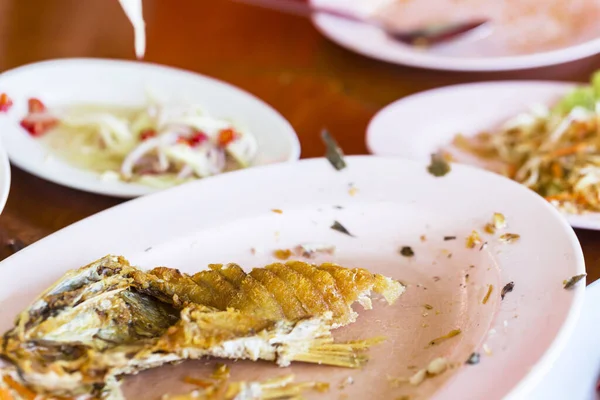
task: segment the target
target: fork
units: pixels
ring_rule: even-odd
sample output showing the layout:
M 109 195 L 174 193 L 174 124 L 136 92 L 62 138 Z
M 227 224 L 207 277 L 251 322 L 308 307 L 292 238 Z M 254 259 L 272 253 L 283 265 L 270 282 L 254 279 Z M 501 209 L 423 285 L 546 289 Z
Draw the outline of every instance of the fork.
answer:
M 302 16 L 310 17 L 316 14 L 323 14 L 332 16 L 355 22 L 365 23 L 376 27 L 382 30 L 392 39 L 405 44 L 414 45 L 433 45 L 451 40 L 463 35 L 487 24 L 490 21 L 483 19 L 476 19 L 453 22 L 445 24 L 435 24 L 427 25 L 417 29 L 411 30 L 404 30 L 391 27 L 373 19 L 367 18 L 348 12 L 333 8 L 321 6 L 316 6 L 309 3 L 299 2 L 295 0 L 232 0 L 238 2 Z

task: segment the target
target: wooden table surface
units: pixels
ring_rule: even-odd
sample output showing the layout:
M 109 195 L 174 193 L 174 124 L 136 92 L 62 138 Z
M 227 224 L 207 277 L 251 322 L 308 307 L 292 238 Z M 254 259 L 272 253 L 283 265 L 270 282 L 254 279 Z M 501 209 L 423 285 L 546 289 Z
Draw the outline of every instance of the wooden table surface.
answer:
M 308 20 L 224 0 L 144 0 L 148 39 L 147 61 L 183 68 L 218 78 L 243 88 L 268 102 L 290 121 L 300 137 L 303 158 L 324 155 L 318 132 L 325 126 L 334 134 L 347 154 L 365 154 L 366 150 L 364 137 L 367 124 L 377 111 L 394 100 L 416 92 L 451 84 L 484 80 L 513 79 L 544 79 L 585 81 L 600 64 L 599 56 L 556 67 L 525 71 L 498 73 L 462 73 L 422 70 L 388 64 L 366 58 L 335 45 L 319 34 Z M 46 59 L 70 57 L 97 57 L 133 59 L 133 35 L 131 27 L 116 0 L 0 0 L 0 71 Z M 29 244 L 68 225 L 121 202 L 120 200 L 70 189 L 40 179 L 13 167 L 11 192 L 5 209 L 0 218 L 0 234 L 5 238 L 18 238 Z M 600 278 L 600 232 L 579 230 L 577 234 L 583 246 L 590 282 Z

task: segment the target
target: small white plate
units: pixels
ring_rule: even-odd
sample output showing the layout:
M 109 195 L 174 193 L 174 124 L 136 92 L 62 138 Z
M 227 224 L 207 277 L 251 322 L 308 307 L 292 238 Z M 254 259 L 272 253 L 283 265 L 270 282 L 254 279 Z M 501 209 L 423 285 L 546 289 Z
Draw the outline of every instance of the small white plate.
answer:
M 600 281 L 596 281 L 586 288 L 584 305 L 582 310 L 580 319 L 570 340 L 548 373 L 530 395 L 527 400 L 569 399 L 586 400 L 598 400 L 598 394 L 596 388 L 597 381 L 600 377 L 600 344 L 598 340 L 598 333 L 600 329 L 600 311 L 598 307 L 600 303 Z
M 10 190 L 11 180 L 11 170 L 9 160 L 5 150 L 4 145 L 0 139 L 0 213 L 2 212 L 6 204 Z
M 15 314 L 28 305 L 33 298 L 68 269 L 79 267 L 108 253 L 125 255 L 134 264 L 146 268 L 162 265 L 188 272 L 202 270 L 209 263 L 235 262 L 249 269 L 276 261 L 273 250 L 290 249 L 307 242 L 336 246 L 336 254 L 316 256 L 314 262 L 332 261 L 348 267 L 361 267 L 402 280 L 409 286 L 397 304 L 389 307 L 376 300 L 372 311 L 359 310 L 358 322 L 336 331 L 336 336 L 350 339 L 385 336 L 387 341 L 369 350 L 370 361 L 361 371 L 297 363 L 285 371 L 267 363 L 237 362 L 232 368 L 233 379 L 253 380 L 294 373 L 299 381 L 326 381 L 332 386 L 326 397 L 336 399 L 345 393 L 349 399 L 391 399 L 399 397 L 474 400 L 524 399 L 564 348 L 577 321 L 585 289 L 583 281 L 572 290 L 563 290 L 563 280 L 584 272 L 584 258 L 574 232 L 554 208 L 522 186 L 491 172 L 456 164 L 450 173 L 438 179 L 427 172 L 425 164 L 402 159 L 363 156 L 347 158 L 348 168 L 336 172 L 324 158 L 243 170 L 202 180 L 130 201 L 77 223 L 35 243 L 0 264 L 0 333 L 12 326 Z M 156 400 L 166 391 L 183 390 L 180 378 L 191 375 L 201 378 L 215 365 L 213 360 L 156 369 L 127 379 L 126 389 L 132 399 Z M 504 213 L 510 227 L 505 231 L 522 235 L 516 243 L 501 243 L 496 235 L 482 235 L 488 246 L 466 249 L 465 239 L 474 228 L 480 230 L 496 211 Z M 388 377 L 407 377 L 435 358 L 445 356 L 455 367 L 436 378 L 428 379 L 419 386 L 390 384 Z M 457 328 L 462 334 L 432 347 L 427 343 Z M 329 228 L 337 220 L 353 234 L 354 238 Z M 464 365 L 473 351 L 482 352 L 479 365 Z M 501 288 L 512 280 L 516 287 L 501 300 Z M 409 258 L 399 255 L 399 247 L 411 246 L 415 255 Z M 355 383 L 341 390 L 338 386 L 351 375 Z M 490 285 L 494 285 L 488 302 L 482 304 Z
M 536 104 L 552 105 L 574 87 L 574 83 L 539 81 L 502 81 L 500 82 L 486 82 L 449 86 L 419 93 L 399 100 L 382 109 L 372 120 L 367 129 L 367 146 L 370 152 L 377 155 L 396 156 L 422 161 L 429 159 L 431 154 L 449 145 L 458 133 L 469 136 L 495 127 L 512 117 Z M 565 214 L 570 224 L 577 228 L 600 230 L 600 213 L 589 213 L 580 215 Z M 474 157 L 464 156 L 459 161 L 483 167 L 483 164 Z
M 547 66 L 568 62 L 594 55 L 600 52 L 600 39 L 594 31 L 597 25 L 584 34 L 588 39 L 576 40 L 569 40 L 572 44 L 555 50 L 545 51 L 532 49 L 528 54 L 513 54 L 494 50 L 502 46 L 493 40 L 486 40 L 487 28 L 478 29 L 452 41 L 427 49 L 422 49 L 395 41 L 390 39 L 377 27 L 328 15 L 317 15 L 313 21 L 318 30 L 325 36 L 339 45 L 357 53 L 379 60 L 402 65 L 441 70 L 474 71 L 494 71 L 523 69 Z M 310 0 L 316 5 L 333 7 L 352 12 L 359 15 L 366 16 L 387 0 L 360 1 L 352 0 Z M 433 7 L 430 1 L 429 5 L 423 3 L 424 13 L 428 12 L 428 7 Z M 546 27 L 551 26 L 555 21 L 548 21 Z
M 5 72 L 0 75 L 0 88 L 12 98 L 14 105 L 7 114 L 0 115 L 0 133 L 11 161 L 19 167 L 33 174 L 56 183 L 86 191 L 125 198 L 143 195 L 159 190 L 148 186 L 115 181 L 109 182 L 100 180 L 98 174 L 77 168 L 52 155 L 48 148 L 31 136 L 19 126 L 19 122 L 27 112 L 27 99 L 33 97 L 39 98 L 50 108 L 82 103 L 117 105 L 145 105 L 147 90 L 167 102 L 191 102 L 201 104 L 216 117 L 229 118 L 247 127 L 258 140 L 258 154 L 252 165 L 258 165 L 297 160 L 300 154 L 299 141 L 291 125 L 273 108 L 250 94 L 223 82 L 194 73 L 174 68 L 147 63 L 98 59 L 60 59 L 31 64 Z

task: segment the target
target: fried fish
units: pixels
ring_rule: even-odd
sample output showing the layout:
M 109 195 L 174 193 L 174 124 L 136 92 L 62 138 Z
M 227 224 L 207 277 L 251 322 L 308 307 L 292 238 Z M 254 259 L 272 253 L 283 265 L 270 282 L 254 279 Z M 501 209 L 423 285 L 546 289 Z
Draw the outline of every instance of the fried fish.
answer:
M 163 266 L 146 272 L 132 266 L 123 257 L 107 256 L 95 262 L 67 274 L 36 299 L 31 306 L 17 316 L 14 328 L 7 332 L 0 341 L 0 354 L 14 365 L 19 374 L 5 374 L 17 382 L 20 378 L 29 391 L 55 396 L 83 396 L 117 399 L 121 396 L 115 377 L 170 363 L 210 356 L 233 359 L 268 360 L 284 367 L 295 361 L 350 367 L 359 367 L 367 361 L 365 350 L 380 340 L 376 339 L 335 344 L 331 334 L 332 329 L 354 322 L 358 316 L 351 306 L 357 302 L 367 309 L 371 307 L 371 293 L 379 293 L 391 305 L 404 291 L 404 285 L 389 278 L 360 269 L 347 269 L 333 264 L 313 265 L 301 262 L 274 264 L 246 273 L 236 264 L 212 265 L 206 270 L 190 275 Z

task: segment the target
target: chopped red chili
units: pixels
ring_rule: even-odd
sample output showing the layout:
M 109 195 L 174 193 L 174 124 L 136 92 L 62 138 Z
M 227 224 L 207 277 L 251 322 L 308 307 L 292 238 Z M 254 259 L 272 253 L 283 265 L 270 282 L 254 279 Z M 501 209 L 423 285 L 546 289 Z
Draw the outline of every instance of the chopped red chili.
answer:
M 30 98 L 28 101 L 28 105 L 29 113 L 38 113 L 45 112 L 47 108 L 46 107 L 42 101 L 36 98 Z
M 143 141 L 147 140 L 156 136 L 156 131 L 153 129 L 145 129 L 147 130 L 143 130 L 140 134 L 140 139 Z
M 35 120 L 27 117 L 21 120 L 20 124 L 31 136 L 37 137 L 42 135 L 52 128 L 58 124 L 58 120 L 54 118 L 40 119 Z
M 0 96 L 0 112 L 5 112 L 9 110 L 12 106 L 13 102 L 10 98 L 6 93 L 1 93 Z
M 237 134 L 233 129 L 229 128 L 230 129 L 224 129 L 219 132 L 217 139 L 217 144 L 221 147 L 225 147 L 237 139 Z
M 196 131 L 189 137 L 188 141 L 191 146 L 196 146 L 200 145 L 206 141 L 208 140 L 208 136 L 204 133 L 200 131 Z

